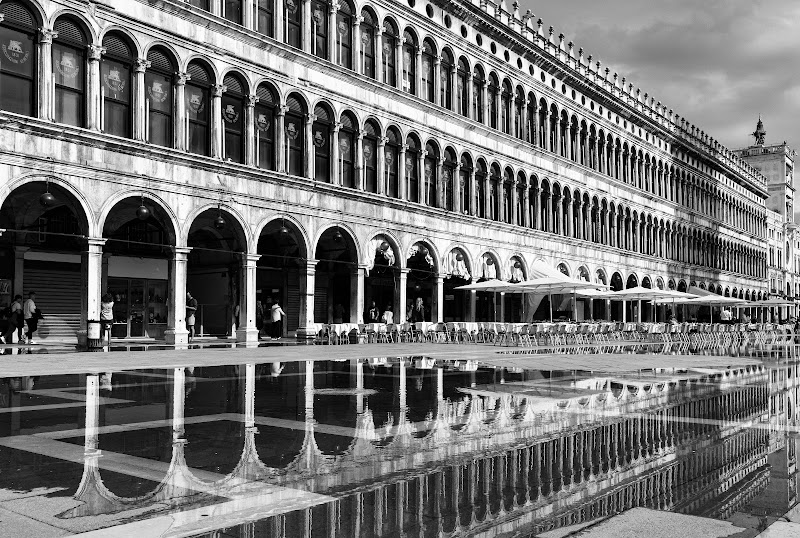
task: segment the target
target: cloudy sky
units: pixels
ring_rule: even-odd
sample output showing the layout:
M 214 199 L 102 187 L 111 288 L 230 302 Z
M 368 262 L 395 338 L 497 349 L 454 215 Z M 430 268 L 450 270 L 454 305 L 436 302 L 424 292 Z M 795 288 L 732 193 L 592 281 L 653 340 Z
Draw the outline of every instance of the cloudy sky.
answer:
M 767 142 L 787 141 L 800 151 L 800 33 L 797 24 L 800 19 L 800 3 L 796 0 L 520 0 L 520 13 L 530 9 L 548 27 L 553 25 L 556 35 L 564 32 L 567 42 L 571 41 L 605 65 L 625 78 L 732 149 L 749 145 L 759 112 L 763 118 L 767 132 Z

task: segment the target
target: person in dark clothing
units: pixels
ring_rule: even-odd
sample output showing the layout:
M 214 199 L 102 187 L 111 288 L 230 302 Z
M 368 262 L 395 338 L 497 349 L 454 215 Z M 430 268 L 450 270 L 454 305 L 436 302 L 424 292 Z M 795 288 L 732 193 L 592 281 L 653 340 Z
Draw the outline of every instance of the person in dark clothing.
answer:
M 421 297 L 417 297 L 416 301 L 411 313 L 411 322 L 416 323 L 425 321 L 425 308 L 423 300 Z
M 22 299 L 22 295 L 17 294 L 10 306 L 10 315 L 8 319 L 8 327 L 5 333 L 0 337 L 0 341 L 4 344 L 11 343 L 14 331 L 18 331 L 18 340 L 21 340 L 23 325 L 23 321 L 22 316 L 23 312 Z

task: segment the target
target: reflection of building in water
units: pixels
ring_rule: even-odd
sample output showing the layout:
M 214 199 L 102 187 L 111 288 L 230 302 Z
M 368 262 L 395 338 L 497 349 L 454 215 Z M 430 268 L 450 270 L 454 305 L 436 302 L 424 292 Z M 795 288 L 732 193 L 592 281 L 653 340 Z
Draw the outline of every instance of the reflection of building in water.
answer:
M 592 519 L 640 505 L 725 518 L 766 486 L 769 430 L 754 427 L 769 408 L 764 368 L 653 373 L 651 377 L 592 379 L 580 390 L 572 380 L 527 379 L 527 374 L 506 373 L 501 385 L 481 371 L 474 387 L 455 391 L 446 385 L 443 367 L 418 361 L 390 360 L 370 368 L 376 379 L 391 372 L 394 389 L 387 422 L 379 412 L 381 395 L 366 396 L 364 362 L 332 363 L 324 373 L 312 361 L 301 364 L 297 375 L 280 378 L 290 385 L 297 382 L 304 421 L 277 420 L 256 412 L 259 397 L 269 398 L 274 385 L 257 390 L 256 367 L 248 364 L 243 370 L 243 449 L 234 470 L 226 475 L 202 471 L 187 466 L 184 409 L 184 372 L 180 367 L 173 374 L 172 456 L 152 493 L 133 499 L 116 497 L 103 487 L 97 462 L 97 412 L 87 412 L 85 473 L 77 497 L 87 503 L 75 516 L 151 508 L 168 499 L 190 502 L 219 498 L 236 500 L 219 525 L 247 519 L 242 532 L 262 536 L 328 536 L 393 536 L 405 532 L 437 535 L 479 530 L 536 532 Z M 279 424 L 302 434 L 302 444 L 283 466 L 266 465 L 259 453 L 278 439 L 257 439 L 258 430 Z M 348 387 L 342 390 L 357 410 L 347 427 L 331 425 L 319 415 L 327 412 L 314 401 L 341 378 Z M 416 397 L 415 380 L 420 378 L 430 397 L 422 410 L 412 411 L 408 400 Z M 265 507 L 264 497 L 284 498 L 285 509 L 279 516 Z M 447 373 L 459 377 L 460 386 L 471 387 L 476 372 Z M 97 401 L 96 381 L 87 383 L 88 408 Z M 346 437 L 348 442 L 334 446 L 331 436 Z M 259 498 L 258 507 L 247 503 Z

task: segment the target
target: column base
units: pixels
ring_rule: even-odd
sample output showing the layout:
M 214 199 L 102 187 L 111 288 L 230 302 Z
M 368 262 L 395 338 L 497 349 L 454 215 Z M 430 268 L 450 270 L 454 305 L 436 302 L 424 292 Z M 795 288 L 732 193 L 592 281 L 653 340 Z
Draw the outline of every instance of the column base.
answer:
M 167 344 L 172 345 L 180 345 L 188 343 L 188 330 L 184 329 L 167 329 L 164 334 L 165 338 Z
M 255 328 L 242 328 L 236 330 L 236 342 L 253 343 L 257 343 L 259 339 L 259 330 Z

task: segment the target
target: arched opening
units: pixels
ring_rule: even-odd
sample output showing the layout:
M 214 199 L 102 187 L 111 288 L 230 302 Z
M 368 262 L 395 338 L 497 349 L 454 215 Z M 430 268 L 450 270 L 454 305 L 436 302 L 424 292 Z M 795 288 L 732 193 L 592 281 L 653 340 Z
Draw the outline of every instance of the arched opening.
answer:
M 258 240 L 257 253 L 261 256 L 257 263 L 256 290 L 258 290 L 256 299 L 260 299 L 265 306 L 271 302 L 278 302 L 286 314 L 285 320 L 280 328 L 273 326 L 274 336 L 291 336 L 298 328 L 300 319 L 301 297 L 301 271 L 305 272 L 305 266 L 307 255 L 303 234 L 293 222 L 281 218 L 270 221 L 262 230 Z
M 470 270 L 468 256 L 461 248 L 455 247 L 444 258 L 442 262 L 443 268 L 445 274 L 444 287 L 444 322 L 458 322 L 472 319 L 469 310 L 469 291 L 454 289 L 469 284 L 472 277 Z
M 325 104 L 318 104 L 314 110 L 314 118 L 312 126 L 312 141 L 314 148 L 315 177 L 317 181 L 325 183 L 331 183 L 331 178 L 332 165 L 331 158 L 331 129 L 333 121 L 333 116 L 329 106 Z
M 420 202 L 419 160 L 421 153 L 421 147 L 418 139 L 414 134 L 409 134 L 406 139 L 406 145 L 405 168 L 408 190 L 407 196 L 409 201 L 414 202 Z
M 258 167 L 268 170 L 275 170 L 277 166 L 277 158 L 275 134 L 276 130 L 275 113 L 278 101 L 271 87 L 266 84 L 260 84 L 256 92 L 258 99 L 254 112 L 255 119 L 256 153 L 256 162 Z
M 314 307 L 314 322 L 321 323 L 337 323 L 350 322 L 349 318 L 343 319 L 345 313 L 350 311 L 350 305 L 353 301 L 352 286 L 354 278 L 357 274 L 357 250 L 354 239 L 345 229 L 336 226 L 326 230 L 321 236 L 315 248 L 316 269 L 315 274 Z M 364 292 L 369 295 L 367 285 Z M 367 304 L 371 298 L 366 298 Z M 383 308 L 385 304 L 378 307 Z
M 611 320 L 616 321 L 622 321 L 623 317 L 623 313 L 622 308 L 624 303 L 621 301 L 610 301 L 611 313 Z M 618 271 L 612 274 L 610 285 L 611 291 L 619 291 L 623 289 L 623 280 L 621 275 Z
M 524 304 L 524 295 L 517 293 L 506 293 L 504 296 L 504 316 L 503 321 L 511 323 L 523 322 L 524 318 L 523 306 Z M 504 277 L 508 282 L 513 283 L 521 282 L 526 280 L 525 266 L 523 260 L 518 256 L 511 256 L 507 263 Z
M 380 129 L 375 120 L 371 119 L 365 123 L 363 141 L 363 159 L 365 188 L 366 192 L 374 193 L 378 193 L 378 141 L 380 133 Z
M 608 307 L 609 301 L 603 299 L 593 300 L 593 319 L 600 320 L 610 319 L 610 313 Z M 606 285 L 608 284 L 606 273 L 601 269 L 597 269 L 594 282 Z
M 439 104 L 448 110 L 453 110 L 452 101 L 453 87 L 452 74 L 455 68 L 453 55 L 448 48 L 443 49 L 440 61 L 440 68 L 439 72 L 440 80 L 440 99 Z
M 397 87 L 396 66 L 396 51 L 399 34 L 397 28 L 391 20 L 386 18 L 383 25 L 382 42 L 382 64 L 383 82 L 391 86 Z
M 9 306 L 17 293 L 26 298 L 30 291 L 38 292 L 35 303 L 48 317 L 35 334 L 35 340 L 51 338 L 56 339 L 75 338 L 81 319 L 82 290 L 86 288 L 81 274 L 82 264 L 80 253 L 87 250 L 88 219 L 76 197 L 66 189 L 56 184 L 37 181 L 20 186 L 9 193 L 0 208 L 0 226 L 5 230 L 0 239 L 0 300 L 0 307 Z
M 650 322 L 654 321 L 654 309 L 653 302 L 648 300 L 646 301 L 642 300 L 644 301 L 640 301 L 641 315 L 641 322 Z M 648 289 L 652 288 L 652 283 L 649 277 L 645 276 L 642 280 L 641 286 Z
M 429 141 L 426 145 L 424 157 L 424 186 L 425 204 L 431 207 L 440 207 L 440 202 L 437 189 L 438 177 L 439 148 L 433 141 Z
M 390 127 L 387 131 L 387 139 L 384 151 L 386 180 L 386 194 L 392 198 L 399 198 L 399 177 L 400 155 L 400 148 L 402 139 L 398 130 L 394 127 Z
M 480 291 L 476 293 L 476 321 L 485 322 L 490 322 L 499 321 L 499 307 L 497 295 L 493 292 L 485 291 Z M 477 282 L 483 282 L 488 280 L 499 279 L 501 269 L 497 258 L 491 253 L 488 252 L 481 255 L 473 277 L 477 277 Z
M 376 79 L 376 59 L 375 44 L 379 41 L 380 33 L 377 24 L 377 20 L 371 9 L 364 8 L 361 12 L 362 21 L 360 27 L 361 34 L 360 38 L 361 42 L 361 46 L 359 51 L 362 74 L 372 79 Z
M 474 195 L 472 185 L 472 175 L 474 171 L 471 157 L 466 153 L 461 154 L 458 183 L 459 199 L 459 204 L 455 211 L 465 214 L 469 214 L 470 204 Z
M 86 52 L 88 44 L 88 39 L 83 24 L 68 16 L 61 16 L 54 25 L 54 30 L 57 34 L 53 41 L 52 48 L 52 60 L 55 91 L 54 116 L 55 122 L 81 127 L 86 127 L 86 97 L 85 93 L 86 75 Z M 171 95 L 171 83 L 164 91 Z M 171 111 L 173 104 L 170 98 L 169 105 Z
M 402 81 L 401 90 L 416 96 L 416 52 L 418 45 L 416 35 L 409 29 L 405 29 L 403 36 L 403 44 Z
M 626 310 L 625 315 L 626 321 L 633 322 L 638 320 L 639 306 L 639 301 L 625 301 Z M 639 284 L 638 277 L 634 274 L 630 274 L 627 280 L 625 288 L 628 289 L 637 287 Z
M 352 43 L 353 16 L 354 12 L 353 8 L 349 2 L 343 1 L 338 3 L 339 7 L 336 13 L 336 19 L 334 61 L 336 64 L 351 70 L 353 64 Z
M 133 117 L 132 94 L 131 88 L 133 63 L 135 55 L 127 37 L 118 32 L 109 32 L 103 39 L 102 45 L 105 50 L 101 63 L 102 96 L 101 103 L 101 115 L 103 119 L 103 131 L 109 134 L 128 138 L 132 136 Z
M 421 56 L 422 61 L 421 72 L 421 78 L 422 84 L 421 93 L 421 98 L 433 103 L 435 99 L 434 86 L 434 66 L 436 53 L 436 48 L 431 39 L 424 39 Z
M 147 142 L 164 147 L 174 147 L 174 88 L 176 68 L 172 55 L 163 47 L 155 47 L 149 50 L 146 58 L 150 63 L 145 74 L 147 122 L 146 129 Z
M 113 311 L 114 317 L 111 336 L 122 338 L 163 338 L 168 327 L 169 285 L 171 277 L 169 263 L 173 255 L 170 248 L 176 244 L 175 234 L 169 214 L 160 204 L 144 195 L 128 197 L 116 203 L 107 214 L 103 229 L 103 237 L 107 239 L 103 252 L 109 258 L 103 279 L 108 282 L 101 289 L 110 293 L 114 301 Z
M 0 61 L 0 109 L 10 112 L 30 116 L 35 116 L 38 59 L 36 41 L 37 32 L 41 25 L 32 11 L 24 3 L 11 1 L 3 3 L 0 7 L 0 41 L 3 45 L 3 52 L 8 61 Z
M 442 168 L 442 189 L 443 207 L 450 211 L 454 211 L 458 209 L 454 206 L 455 199 L 455 181 L 461 181 L 454 177 L 457 164 L 456 155 L 453 149 L 449 147 L 445 149 L 444 158 L 444 162 Z M 460 189 L 458 194 L 463 195 L 463 189 Z
M 211 95 L 211 88 L 214 83 L 214 79 L 211 71 L 205 64 L 195 60 L 189 63 L 187 70 L 190 77 L 185 86 L 185 103 L 188 120 L 187 147 L 189 152 L 201 155 L 210 155 L 211 139 L 210 111 L 211 105 L 210 99 Z
M 192 249 L 188 254 L 186 291 L 191 294 L 198 304 L 198 308 L 195 314 L 195 334 L 199 336 L 235 336 L 239 321 L 245 314 L 241 311 L 242 303 L 241 293 L 244 285 L 242 271 L 242 254 L 246 252 L 246 238 L 240 223 L 228 212 L 218 207 L 205 210 L 196 217 L 191 225 L 187 239 L 187 245 Z
M 412 245 L 408 252 L 406 263 L 408 269 L 406 298 L 412 301 L 412 314 L 409 321 L 437 321 L 433 318 L 437 316 L 435 300 L 436 288 L 436 265 L 432 248 L 426 242 L 420 241 Z M 424 310 L 419 309 L 420 299 Z
M 373 237 L 367 245 L 368 261 L 364 285 L 365 299 L 365 305 L 368 309 L 373 300 L 379 308 L 384 308 L 388 304 L 392 305 L 395 322 L 401 322 L 410 309 L 408 304 L 400 304 L 400 259 L 396 248 L 391 240 L 382 233 Z
M 223 84 L 226 88 L 221 101 L 224 132 L 223 143 L 223 154 L 225 159 L 238 163 L 244 163 L 245 151 L 245 117 L 246 95 L 248 95 L 248 89 L 242 77 L 237 74 L 227 74 L 223 80 Z
M 287 109 L 285 115 L 285 147 L 280 150 L 284 151 L 287 171 L 290 175 L 299 176 L 304 176 L 305 138 L 303 135 L 306 110 L 306 106 L 302 98 L 296 94 L 292 94 L 287 99 Z
M 484 73 L 480 65 L 476 65 L 473 71 L 472 84 L 472 118 L 479 123 L 484 123 L 484 111 L 483 88 L 485 84 Z

